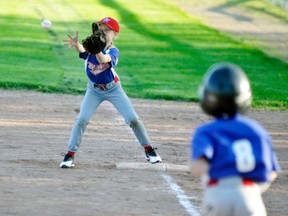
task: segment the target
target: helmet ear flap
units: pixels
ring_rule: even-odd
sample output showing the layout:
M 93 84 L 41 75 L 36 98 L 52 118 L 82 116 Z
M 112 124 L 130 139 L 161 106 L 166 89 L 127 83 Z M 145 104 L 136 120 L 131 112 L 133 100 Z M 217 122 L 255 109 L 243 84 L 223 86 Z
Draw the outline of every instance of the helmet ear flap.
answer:
M 206 113 L 215 117 L 229 117 L 233 116 L 237 113 L 241 113 L 245 112 L 250 105 L 252 99 L 252 95 L 249 81 L 246 75 L 241 68 L 236 65 L 229 63 L 218 63 L 209 68 L 205 76 L 203 84 L 199 88 L 198 92 L 200 100 L 201 107 Z

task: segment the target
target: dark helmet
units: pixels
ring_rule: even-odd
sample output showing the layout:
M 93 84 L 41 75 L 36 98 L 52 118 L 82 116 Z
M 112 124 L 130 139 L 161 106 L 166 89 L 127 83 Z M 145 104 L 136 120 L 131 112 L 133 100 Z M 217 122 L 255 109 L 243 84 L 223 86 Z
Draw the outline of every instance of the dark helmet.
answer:
M 218 63 L 209 68 L 205 75 L 203 84 L 200 86 L 199 91 L 200 103 L 202 108 L 206 113 L 215 117 L 231 117 L 238 113 L 244 113 L 251 104 L 252 99 L 252 95 L 249 81 L 246 75 L 240 67 L 236 65 L 229 63 Z

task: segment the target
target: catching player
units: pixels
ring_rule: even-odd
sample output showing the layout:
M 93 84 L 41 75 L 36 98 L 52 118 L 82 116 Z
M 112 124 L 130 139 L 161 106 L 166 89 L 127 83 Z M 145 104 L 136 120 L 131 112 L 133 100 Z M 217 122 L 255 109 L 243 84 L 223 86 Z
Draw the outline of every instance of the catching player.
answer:
M 132 129 L 136 137 L 145 150 L 146 159 L 152 163 L 157 163 L 162 161 L 161 157 L 156 153 L 154 148 L 149 144 L 151 143 L 141 119 L 139 118 L 126 94 L 122 88 L 119 77 L 114 69 L 118 62 L 119 52 L 113 42 L 118 36 L 120 29 L 118 22 L 114 19 L 110 17 L 106 17 L 96 23 L 92 23 L 92 35 L 83 40 L 81 45 L 78 41 L 78 31 L 75 36 L 68 35 L 69 40 L 64 40 L 69 47 L 74 47 L 79 54 L 79 57 L 85 60 L 85 69 L 88 79 L 87 90 L 85 96 L 81 105 L 80 112 L 73 126 L 68 145 L 68 151 L 60 165 L 61 168 L 69 168 L 74 166 L 74 156 L 80 145 L 83 133 L 91 118 L 101 103 L 106 100 L 112 103 L 114 106 L 125 119 L 125 121 Z
M 209 115 L 216 117 L 213 121 L 200 126 L 195 131 L 192 137 L 191 146 L 191 168 L 192 174 L 205 178 L 205 189 L 203 205 L 203 215 L 207 216 L 211 215 L 216 216 L 266 216 L 266 211 L 261 195 L 269 186 L 271 182 L 275 180 L 277 173 L 280 169 L 272 146 L 272 142 L 271 138 L 263 127 L 255 121 L 242 115 L 250 105 L 252 100 L 252 95 L 249 81 L 246 75 L 239 66 L 229 63 L 220 63 L 212 66 L 207 72 L 203 84 L 199 89 L 201 108 Z

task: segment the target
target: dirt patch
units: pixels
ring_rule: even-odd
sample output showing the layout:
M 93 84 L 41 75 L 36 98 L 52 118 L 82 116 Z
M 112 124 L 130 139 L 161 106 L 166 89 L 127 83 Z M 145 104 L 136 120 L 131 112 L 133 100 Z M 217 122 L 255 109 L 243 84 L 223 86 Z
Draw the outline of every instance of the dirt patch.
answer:
M 62 159 L 61 152 L 65 152 L 71 128 L 83 97 L 57 94 L 44 94 L 36 92 L 20 91 L 8 91 L 0 90 L 0 142 L 1 146 L 0 169 L 0 215 L 69 215 L 73 216 L 86 215 L 190 215 L 170 189 L 163 175 L 169 175 L 176 184 L 180 186 L 198 212 L 200 206 L 202 191 L 199 180 L 184 172 L 170 172 L 127 170 L 116 169 L 115 164 L 121 162 L 145 162 L 143 149 L 136 140 L 131 130 L 124 122 L 122 118 L 109 103 L 103 103 L 92 119 L 88 126 L 80 148 L 77 154 L 74 169 L 63 170 L 58 167 Z M 208 120 L 195 103 L 132 99 L 135 108 L 145 124 L 149 135 L 162 158 L 164 163 L 187 165 L 189 161 L 189 145 L 191 133 L 196 126 Z M 283 216 L 287 215 L 288 183 L 287 161 L 288 149 L 288 112 L 270 112 L 253 110 L 247 113 L 265 126 L 273 138 L 277 154 L 283 171 L 277 180 L 264 195 L 264 199 L 269 215 L 276 216 Z

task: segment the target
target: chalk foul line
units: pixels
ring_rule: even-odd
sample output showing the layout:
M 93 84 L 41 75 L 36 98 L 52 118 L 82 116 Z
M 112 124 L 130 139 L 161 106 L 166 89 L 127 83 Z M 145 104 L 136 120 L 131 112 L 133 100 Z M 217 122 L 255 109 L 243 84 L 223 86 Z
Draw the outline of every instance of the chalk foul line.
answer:
M 190 216 L 200 216 L 200 214 L 197 210 L 195 206 L 190 202 L 189 197 L 185 195 L 185 193 L 180 186 L 176 184 L 173 180 L 171 176 L 164 174 L 160 175 L 162 176 L 166 183 L 170 188 L 174 194 L 175 194 L 178 199 L 179 202 L 185 209 Z

